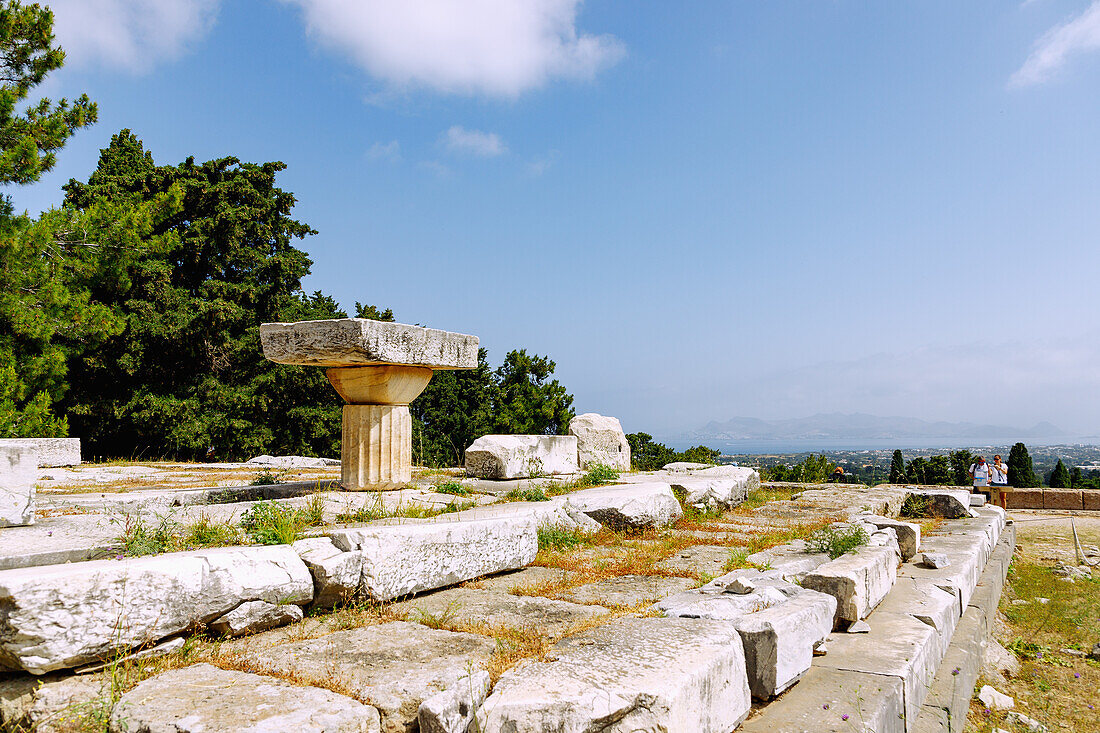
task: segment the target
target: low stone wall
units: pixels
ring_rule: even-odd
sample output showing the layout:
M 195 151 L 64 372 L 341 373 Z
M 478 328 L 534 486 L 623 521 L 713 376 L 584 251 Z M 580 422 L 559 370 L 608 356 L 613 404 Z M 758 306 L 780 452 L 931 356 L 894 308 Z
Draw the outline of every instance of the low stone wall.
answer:
M 1005 493 L 1006 502 L 1008 509 L 1041 509 L 1064 510 L 1083 510 L 1100 511 L 1100 490 L 1092 489 L 1055 489 L 1033 488 L 1017 488 Z

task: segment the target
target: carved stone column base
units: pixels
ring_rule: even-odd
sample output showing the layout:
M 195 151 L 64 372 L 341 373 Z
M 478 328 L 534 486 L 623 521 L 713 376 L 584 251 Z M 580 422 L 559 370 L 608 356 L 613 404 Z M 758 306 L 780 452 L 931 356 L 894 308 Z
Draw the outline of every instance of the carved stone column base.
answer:
M 344 490 L 384 490 L 400 488 L 411 481 L 411 450 L 412 428 L 411 416 L 407 405 L 344 405 L 342 423 L 341 477 Z

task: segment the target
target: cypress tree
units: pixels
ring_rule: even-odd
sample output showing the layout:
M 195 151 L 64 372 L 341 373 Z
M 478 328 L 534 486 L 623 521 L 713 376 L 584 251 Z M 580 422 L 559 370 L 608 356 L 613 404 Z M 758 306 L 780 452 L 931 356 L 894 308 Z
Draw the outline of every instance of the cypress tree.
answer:
M 1034 472 L 1033 464 L 1026 447 L 1021 441 L 1011 447 L 1007 463 L 1008 467 L 1008 484 L 1017 488 L 1026 488 L 1040 486 L 1039 481 Z
M 902 453 L 898 448 L 893 454 L 888 481 L 892 484 L 902 483 L 905 478 L 905 465 Z
M 1072 483 L 1069 471 L 1060 458 L 1051 474 L 1050 483 L 1050 488 L 1070 488 Z

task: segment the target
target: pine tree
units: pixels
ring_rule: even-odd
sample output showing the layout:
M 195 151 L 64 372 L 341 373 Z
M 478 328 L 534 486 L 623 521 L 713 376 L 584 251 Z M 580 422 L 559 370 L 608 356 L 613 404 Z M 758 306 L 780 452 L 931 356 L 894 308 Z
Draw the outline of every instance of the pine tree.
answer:
M 1072 483 L 1069 471 L 1060 458 L 1051 475 L 1049 484 L 1051 488 L 1070 488 Z
M 903 483 L 906 474 L 904 459 L 901 450 L 899 449 L 894 451 L 891 464 L 889 476 L 889 482 L 893 484 Z
M 1033 464 L 1026 447 L 1021 441 L 1011 447 L 1007 463 L 1008 467 L 1008 485 L 1019 488 L 1039 487 L 1040 483 L 1034 472 Z

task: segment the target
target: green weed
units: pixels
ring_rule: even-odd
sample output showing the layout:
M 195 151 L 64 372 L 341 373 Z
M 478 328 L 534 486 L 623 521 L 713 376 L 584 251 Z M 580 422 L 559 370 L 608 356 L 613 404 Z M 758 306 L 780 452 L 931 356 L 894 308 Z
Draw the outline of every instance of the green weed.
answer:
M 467 496 L 470 492 L 458 482 L 453 480 L 451 481 L 447 481 L 435 487 L 435 492 L 461 496 Z
M 831 559 L 836 559 L 845 554 L 853 551 L 859 547 L 867 544 L 870 538 L 865 528 L 861 525 L 851 525 L 841 528 L 828 526 L 815 531 L 806 538 L 806 551 L 812 553 L 827 553 Z

